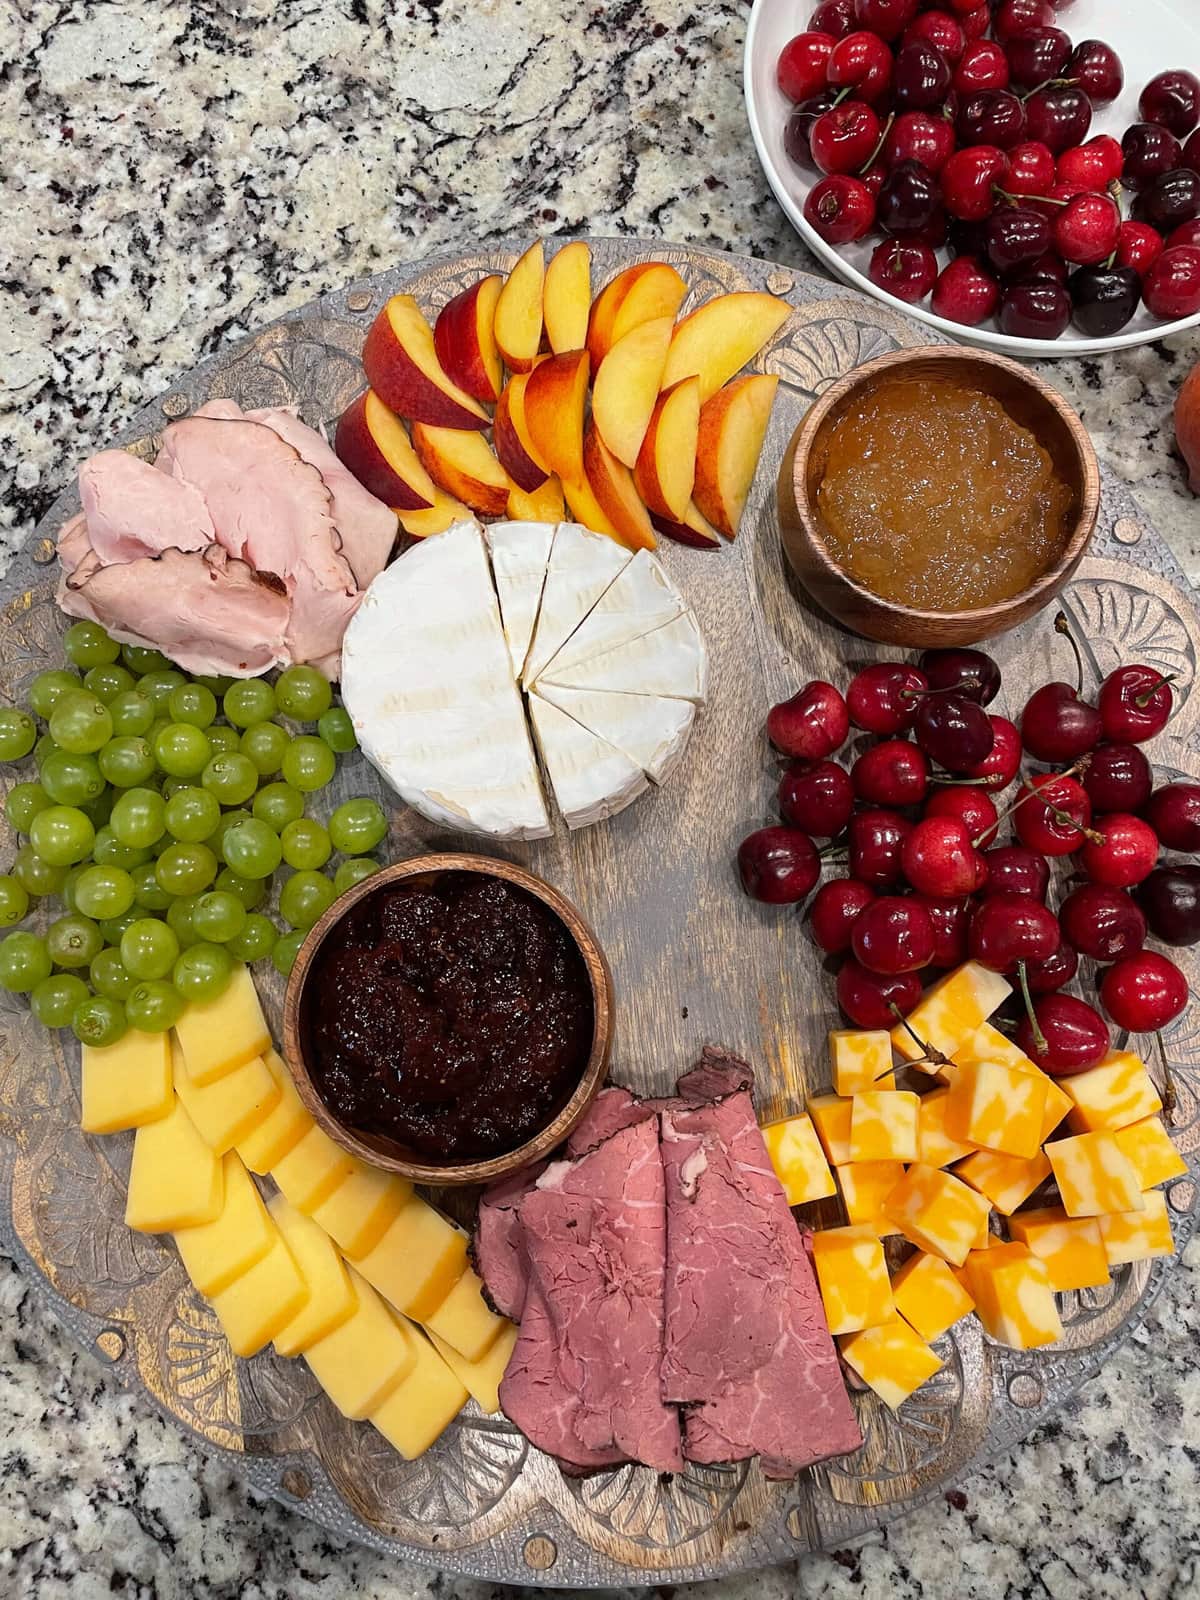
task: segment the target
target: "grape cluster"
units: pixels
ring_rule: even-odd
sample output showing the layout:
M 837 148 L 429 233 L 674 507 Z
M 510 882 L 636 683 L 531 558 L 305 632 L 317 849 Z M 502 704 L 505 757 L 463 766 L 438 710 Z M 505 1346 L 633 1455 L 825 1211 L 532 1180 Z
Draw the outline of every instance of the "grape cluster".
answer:
M 0 707 L 0 762 L 32 760 L 38 776 L 11 786 L 5 804 L 6 820 L 22 838 L 8 872 L 0 875 L 0 927 L 22 923 L 34 903 L 57 897 L 65 909 L 39 931 L 16 929 L 0 941 L 0 987 L 28 995 L 34 1015 L 47 1027 L 70 1027 L 81 1041 L 96 1046 L 114 1043 L 129 1026 L 152 1032 L 172 1027 L 188 1001 L 213 998 L 225 988 L 236 963 L 270 959 L 287 975 L 305 934 L 339 894 L 380 867 L 369 855 L 387 834 L 387 819 L 375 799 L 359 797 L 341 803 L 325 824 L 306 814 L 307 799 L 330 784 L 339 757 L 357 747 L 352 725 L 323 674 L 311 666 L 289 666 L 275 680 L 187 676 L 154 649 L 116 643 L 98 624 L 82 620 L 69 627 L 63 644 L 70 666 L 42 671 L 30 683 L 27 707 Z M 263 909 L 280 864 L 292 869 L 279 888 L 278 911 L 290 930 L 283 934 Z M 335 850 L 345 856 L 331 877 L 325 870 Z M 291 732 L 279 717 L 317 730 Z

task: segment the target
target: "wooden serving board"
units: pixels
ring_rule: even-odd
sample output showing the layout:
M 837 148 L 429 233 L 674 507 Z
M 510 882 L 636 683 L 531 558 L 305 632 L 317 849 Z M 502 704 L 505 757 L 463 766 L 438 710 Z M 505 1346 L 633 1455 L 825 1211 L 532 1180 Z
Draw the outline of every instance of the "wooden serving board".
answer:
M 1065 1341 L 1047 1352 L 1019 1353 L 989 1343 L 972 1317 L 938 1343 L 945 1367 L 895 1415 L 869 1395 L 856 1398 L 867 1443 L 858 1454 L 771 1486 L 753 1465 L 695 1468 L 668 1480 L 635 1466 L 569 1481 L 500 1417 L 482 1418 L 471 1407 L 423 1459 L 405 1464 L 373 1429 L 338 1417 L 300 1362 L 233 1359 L 213 1314 L 188 1283 L 171 1243 L 130 1233 L 122 1222 L 130 1136 L 97 1141 L 78 1131 L 78 1049 L 34 1025 L 23 999 L 0 997 L 0 1235 L 82 1343 L 253 1482 L 343 1536 L 483 1579 L 568 1586 L 707 1578 L 840 1544 L 889 1520 L 1039 1424 L 1136 1324 L 1172 1263 L 1121 1267 L 1109 1286 L 1064 1297 Z M 707 1041 L 722 1043 L 755 1064 L 763 1117 L 791 1112 L 827 1080 L 825 1036 L 835 1017 L 833 984 L 795 909 L 761 907 L 741 894 L 732 863 L 741 836 L 770 819 L 778 768 L 762 733 L 767 708 L 813 676 L 843 684 L 858 663 L 891 654 L 841 632 L 793 590 L 780 549 L 773 478 L 789 437 L 821 388 L 873 355 L 930 341 L 917 322 L 822 280 L 748 259 L 633 240 L 593 240 L 594 284 L 637 259 L 668 259 L 691 283 L 691 305 L 721 291 L 765 288 L 790 300 L 795 312 L 754 366 L 783 379 L 756 483 L 737 544 L 712 553 L 665 545 L 662 558 L 698 615 L 711 655 L 711 698 L 672 781 L 605 825 L 497 852 L 530 867 L 573 898 L 598 933 L 614 972 L 617 1014 L 612 1076 L 648 1091 L 666 1091 Z M 327 296 L 198 367 L 137 418 L 121 443 L 149 453 L 156 430 L 216 395 L 250 406 L 295 404 L 308 423 L 332 422 L 363 385 L 358 356 L 369 321 L 391 292 L 411 291 L 429 313 L 484 272 L 507 270 L 525 245 L 525 241 L 399 268 Z M 1094 550 L 1062 597 L 1100 675 L 1123 661 L 1147 661 L 1175 674 L 1179 713 L 1149 751 L 1162 776 L 1197 773 L 1196 614 L 1179 570 L 1122 485 L 1107 476 Z M 66 490 L 4 582 L 0 690 L 15 699 L 39 669 L 58 662 L 62 621 L 53 603 L 53 536 L 79 500 Z M 1167 1191 L 1180 1249 L 1194 1227 L 1200 1154 L 1200 1015 L 1194 1006 L 1166 1035 L 1180 1098 L 1175 1133 L 1193 1168 Z M 1063 656 L 1045 616 L 993 643 L 1006 680 L 996 710 L 1012 714 L 1035 683 L 1062 673 Z M 403 809 L 393 811 L 389 858 L 437 848 L 489 848 L 474 836 L 451 836 Z M 345 762 L 320 814 L 351 792 L 387 794 L 362 758 Z M 277 1023 L 282 986 L 273 976 L 262 983 Z

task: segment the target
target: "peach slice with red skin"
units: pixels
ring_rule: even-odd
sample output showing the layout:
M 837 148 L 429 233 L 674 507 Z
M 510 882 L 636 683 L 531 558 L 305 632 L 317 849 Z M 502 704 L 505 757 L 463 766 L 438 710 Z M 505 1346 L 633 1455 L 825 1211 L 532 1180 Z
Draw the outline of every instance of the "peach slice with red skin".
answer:
M 664 317 L 642 323 L 614 343 L 594 376 L 591 418 L 609 450 L 627 467 L 634 467 L 660 390 L 661 379 L 674 326 L 672 318 Z
M 562 484 L 556 476 L 550 476 L 535 490 L 528 492 L 514 485 L 508 498 L 507 517 L 512 520 L 556 523 L 565 519 L 565 504 Z
M 396 511 L 416 511 L 433 506 L 436 488 L 418 458 L 402 422 L 371 390 L 367 390 L 350 405 L 338 421 L 334 444 L 335 452 L 346 467 L 368 491 Z
M 452 496 L 434 487 L 434 504 L 428 509 L 399 513 L 400 523 L 406 533 L 413 537 L 422 538 L 441 533 L 458 521 L 472 518 L 471 509 Z
M 499 516 L 505 514 L 512 483 L 482 435 L 414 423 L 412 429 L 413 445 L 420 460 L 436 484 L 482 515 Z
M 493 422 L 493 442 L 497 456 L 516 486 L 527 493 L 534 493 L 550 475 L 537 459 L 526 421 L 524 400 L 529 374 L 513 374 L 504 388 L 497 404 Z
M 544 257 L 542 242 L 538 239 L 517 261 L 503 283 L 495 309 L 494 328 L 495 340 L 505 363 L 512 372 L 528 372 L 533 368 L 541 343 L 543 327 Z
M 543 296 L 543 311 L 546 336 L 552 353 L 558 354 L 581 349 L 585 346 L 591 301 L 590 278 L 590 248 L 584 241 L 574 241 L 559 249 L 546 268 Z
M 436 352 L 433 332 L 412 295 L 393 295 L 375 318 L 365 340 L 361 361 L 370 386 L 388 408 L 406 419 L 436 426 L 470 430 L 486 429 L 489 419 L 480 403 L 451 380 L 442 367 Z
M 596 297 L 589 318 L 587 344 L 593 369 L 597 369 L 613 344 L 641 323 L 663 317 L 674 318 L 687 293 L 687 284 L 674 268 L 663 262 L 643 262 L 630 267 L 617 274 Z
M 657 531 L 678 544 L 686 544 L 691 550 L 720 550 L 721 542 L 713 525 L 701 513 L 694 501 L 690 501 L 681 521 L 677 522 L 668 517 L 656 517 L 652 511 L 649 518 Z
M 699 375 L 702 405 L 759 353 L 792 313 L 790 305 L 774 296 L 758 292 L 737 292 L 718 296 L 708 301 L 677 323 L 663 374 L 663 388 L 671 387 L 685 376 Z
M 524 391 L 524 415 L 530 441 L 539 462 L 562 479 L 564 486 L 584 481 L 583 446 L 583 427 L 589 375 L 589 360 L 586 350 L 552 356 L 539 362 L 530 373 Z
M 615 532 L 617 538 L 630 549 L 654 549 L 657 543 L 648 513 L 636 491 L 631 472 L 607 447 L 596 425 L 593 421 L 588 426 L 584 437 L 583 455 L 587 484 L 603 514 Z
M 772 375 L 747 375 L 724 386 L 701 407 L 696 456 L 696 474 L 693 497 L 701 513 L 727 538 L 734 539 L 756 470 L 779 379 Z
M 493 275 L 479 280 L 446 303 L 437 317 L 434 329 L 435 349 L 444 370 L 451 380 L 476 399 L 487 404 L 495 404 L 499 397 L 503 382 L 503 368 L 494 333 L 495 308 L 503 285 L 501 276 Z
M 698 376 L 683 379 L 659 395 L 650 418 L 634 470 L 635 485 L 650 513 L 677 523 L 683 523 L 693 490 L 700 409 Z

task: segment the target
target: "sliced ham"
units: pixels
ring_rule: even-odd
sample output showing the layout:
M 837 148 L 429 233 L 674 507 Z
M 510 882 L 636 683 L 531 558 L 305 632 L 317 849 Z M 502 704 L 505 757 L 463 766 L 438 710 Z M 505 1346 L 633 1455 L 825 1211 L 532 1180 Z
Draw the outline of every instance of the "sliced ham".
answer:
M 90 543 L 98 558 L 105 563 L 130 562 L 171 548 L 185 552 L 202 550 L 214 541 L 215 533 L 205 500 L 195 488 L 157 471 L 154 466 L 124 450 L 103 450 L 79 468 L 80 495 Z

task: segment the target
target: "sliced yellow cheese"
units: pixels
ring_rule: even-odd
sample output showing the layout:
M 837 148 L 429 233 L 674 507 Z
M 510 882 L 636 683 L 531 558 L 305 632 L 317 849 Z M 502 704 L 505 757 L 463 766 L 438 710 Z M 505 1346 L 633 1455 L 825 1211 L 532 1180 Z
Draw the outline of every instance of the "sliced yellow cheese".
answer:
M 961 1265 L 987 1223 L 990 1207 L 986 1198 L 949 1173 L 918 1163 L 909 1167 L 905 1176 L 884 1202 L 884 1213 L 913 1244 L 956 1265 Z
M 918 1250 L 892 1277 L 892 1291 L 897 1311 L 924 1341 L 932 1343 L 973 1309 L 973 1299 L 952 1268 L 939 1257 Z
M 106 1134 L 140 1126 L 168 1115 L 174 1100 L 168 1034 L 146 1033 L 131 1029 L 115 1044 L 100 1048 L 83 1045 L 81 1080 L 81 1126 L 87 1133 Z
M 414 1367 L 407 1376 L 370 1415 L 370 1421 L 405 1459 L 415 1459 L 431 1446 L 460 1411 L 468 1399 L 468 1390 L 461 1379 L 441 1356 L 432 1343 L 414 1330 L 409 1330 L 415 1350 Z
M 305 1359 L 332 1403 L 348 1418 L 361 1419 L 374 1412 L 415 1367 L 418 1353 L 416 1333 L 399 1322 L 372 1288 L 351 1267 L 350 1276 L 355 1295 L 355 1311 L 339 1326 L 304 1350 Z
M 1009 1215 L 1028 1199 L 1035 1189 L 1051 1175 L 1050 1162 L 1040 1148 L 1031 1159 L 981 1150 L 961 1161 L 954 1169 L 955 1175 L 985 1196 L 994 1208 L 1003 1215 Z
M 280 1098 L 262 1121 L 238 1141 L 237 1148 L 247 1168 L 260 1175 L 268 1173 L 290 1152 L 313 1124 L 313 1119 L 301 1099 L 286 1065 L 274 1049 L 269 1049 L 262 1058 L 280 1090 Z
M 966 1284 L 975 1301 L 977 1313 L 987 1333 L 997 1341 L 1023 1351 L 1053 1343 L 1062 1337 L 1062 1327 L 1046 1264 L 1023 1244 L 998 1244 L 984 1251 L 972 1251 L 965 1265 Z
M 354 1263 L 361 1274 L 395 1309 L 420 1322 L 438 1309 L 466 1269 L 468 1236 L 418 1196 L 412 1196 L 372 1250 Z
M 915 1160 L 917 1156 L 919 1097 L 910 1091 L 876 1090 L 855 1094 L 852 1099 L 850 1146 L 851 1162 L 893 1161 L 906 1162 Z
M 833 1195 L 835 1191 L 834 1180 L 811 1117 L 802 1113 L 788 1119 L 764 1126 L 761 1131 L 773 1167 L 790 1205 L 795 1206 Z
M 810 1098 L 807 1102 L 807 1110 L 828 1160 L 834 1166 L 841 1166 L 850 1160 L 850 1139 L 852 1100 L 834 1095 L 823 1095 Z
M 816 1232 L 812 1238 L 813 1261 L 830 1332 L 834 1334 L 849 1333 L 884 1322 L 894 1315 L 894 1305 L 882 1245 L 871 1228 L 854 1226 Z
M 1050 1142 L 1045 1147 L 1065 1210 L 1071 1216 L 1096 1216 L 1109 1213 L 1139 1210 L 1145 1206 L 1135 1167 L 1119 1146 L 1112 1131 L 1101 1130 Z
M 918 1145 L 917 1158 L 922 1164 L 934 1167 L 946 1167 L 972 1153 L 976 1147 L 972 1142 L 952 1138 L 946 1129 L 946 1108 L 949 1095 L 949 1088 L 939 1088 L 921 1096 L 918 1117 Z
M 266 1255 L 256 1264 L 211 1300 L 232 1349 L 238 1356 L 249 1357 L 265 1347 L 298 1313 L 307 1299 L 308 1288 L 282 1235 L 272 1222 L 274 1237 Z
M 935 1068 L 921 1060 L 924 1044 L 951 1058 L 965 1040 L 975 1033 L 1011 992 L 1011 987 L 1002 976 L 971 960 L 947 975 L 932 986 L 906 1020 L 908 1025 L 898 1024 L 891 1032 L 893 1047 L 906 1061 L 931 1074 Z
M 254 1057 L 263 1055 L 271 1046 L 271 1038 L 249 969 L 242 964 L 236 968 L 228 985 L 214 1000 L 189 1002 L 176 1025 L 175 1034 L 184 1055 L 192 1083 L 203 1087 Z
M 439 1306 L 422 1320 L 424 1328 L 431 1336 L 435 1334 L 469 1363 L 480 1361 L 509 1324 L 507 1319 L 499 1316 L 488 1306 L 484 1298 L 482 1281 L 469 1266 Z
M 333 1192 L 335 1188 L 353 1173 L 357 1164 L 355 1157 L 340 1147 L 314 1122 L 288 1153 L 271 1168 L 271 1175 L 278 1187 L 295 1207 L 310 1216 Z
M 1025 1158 L 1032 1157 L 1040 1147 L 1046 1100 L 1046 1075 L 1019 1070 L 1004 1062 L 974 1061 L 968 1063 L 956 1062 L 946 1105 L 946 1129 L 950 1136 L 992 1151 Z
M 210 1298 L 218 1294 L 266 1255 L 275 1237 L 275 1229 L 256 1186 L 237 1154 L 231 1151 L 223 1159 L 223 1202 L 221 1212 L 209 1223 L 176 1231 L 175 1240 L 188 1275 L 201 1293 Z
M 1098 1220 L 1107 1259 L 1111 1266 L 1174 1253 L 1174 1244 L 1165 1195 L 1158 1189 L 1145 1194 L 1143 1209 L 1103 1215 Z
M 839 1339 L 839 1349 L 844 1360 L 873 1391 L 892 1409 L 896 1409 L 943 1366 L 941 1360 L 907 1322 L 897 1316 L 884 1323 Z
M 832 1030 L 829 1035 L 832 1075 L 835 1093 L 841 1097 L 877 1089 L 891 1089 L 895 1087 L 891 1038 L 887 1030 Z
M 141 1126 L 136 1133 L 129 1181 L 125 1219 L 128 1226 L 143 1232 L 169 1232 L 210 1223 L 219 1215 L 223 1201 L 223 1175 L 221 1162 L 200 1135 L 177 1097 L 167 1116 Z
M 1130 1161 L 1137 1173 L 1139 1184 L 1143 1191 L 1187 1172 L 1187 1165 L 1158 1116 L 1150 1116 L 1113 1132 L 1117 1145 Z
M 311 1215 L 349 1258 L 354 1261 L 371 1250 L 412 1195 L 412 1183 L 355 1159 L 350 1173 L 338 1183 L 329 1195 L 312 1209 Z
M 1102 1129 L 1115 1130 L 1157 1114 L 1163 1108 L 1161 1099 L 1141 1058 L 1128 1051 L 1110 1051 L 1101 1061 L 1087 1071 L 1062 1079 L 1062 1086 L 1073 1103 L 1068 1119 L 1070 1127 L 1078 1133 Z
M 426 1330 L 439 1354 L 464 1385 L 484 1413 L 491 1414 L 500 1410 L 498 1390 L 519 1335 L 519 1329 L 515 1324 L 505 1321 L 500 1335 L 482 1357 L 470 1362 L 426 1325 Z
M 850 1163 L 837 1168 L 837 1179 L 850 1225 L 866 1226 L 879 1236 L 894 1234 L 899 1230 L 883 1213 L 883 1202 L 904 1176 L 903 1162 L 880 1161 Z
M 172 1048 L 175 1090 L 202 1136 L 218 1156 L 223 1155 L 259 1125 L 282 1097 L 280 1086 L 262 1059 L 256 1056 L 203 1086 L 197 1085 L 190 1077 L 182 1052 L 177 1043 Z
M 1058 1293 L 1108 1283 L 1109 1267 L 1098 1220 L 1090 1217 L 1069 1218 L 1059 1205 L 1017 1213 L 1009 1218 L 1009 1230 L 1014 1240 L 1023 1244 L 1046 1265 L 1051 1288 Z
M 273 1197 L 269 1207 L 271 1216 L 286 1242 L 308 1290 L 308 1296 L 302 1307 L 273 1337 L 278 1354 L 289 1358 L 302 1354 L 349 1319 L 358 1304 L 346 1265 L 326 1233 L 280 1194 Z

